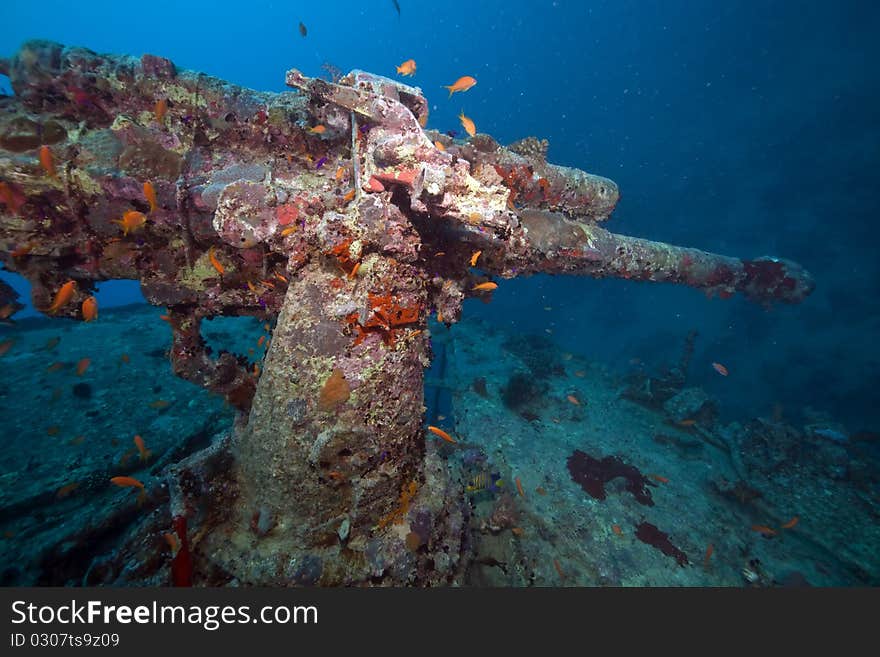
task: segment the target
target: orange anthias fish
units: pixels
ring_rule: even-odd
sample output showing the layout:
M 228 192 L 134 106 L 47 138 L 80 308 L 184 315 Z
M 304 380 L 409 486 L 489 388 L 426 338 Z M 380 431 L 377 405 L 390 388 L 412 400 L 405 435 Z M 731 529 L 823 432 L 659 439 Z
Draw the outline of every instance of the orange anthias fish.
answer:
M 40 163 L 42 167 L 50 177 L 57 178 L 56 170 L 52 153 L 48 146 L 44 145 L 40 147 L 39 156 Z
M 400 65 L 396 67 L 397 73 L 403 76 L 413 76 L 416 71 L 416 63 L 414 59 L 409 59 L 404 62 Z
M 154 108 L 154 114 L 156 119 L 160 124 L 163 123 L 167 112 L 168 105 L 166 99 L 160 99 L 155 103 Z
M 436 435 L 442 439 L 450 443 L 455 444 L 458 442 L 451 437 L 448 433 L 434 426 L 429 425 L 427 428 L 430 432 Z
M 498 285 L 493 282 L 486 282 L 479 284 L 472 288 L 472 291 L 492 291 L 497 289 Z
M 521 481 L 519 477 L 515 477 L 515 483 L 518 491 L 521 496 L 521 497 L 525 498 L 526 496 Z
M 473 267 L 475 266 L 478 259 L 482 252 L 481 250 L 476 250 L 472 255 L 470 259 L 470 266 Z
M 792 518 L 787 522 L 780 526 L 784 529 L 790 529 L 797 525 L 799 521 L 799 516 L 795 516 Z
M 78 362 L 76 372 L 78 376 L 82 376 L 89 367 L 91 362 L 89 358 L 83 358 Z
M 777 532 L 771 528 L 767 526 L 761 525 L 754 525 L 750 528 L 754 531 L 760 533 L 765 536 L 771 537 L 777 535 Z
M 142 503 L 145 499 L 146 495 L 144 483 L 132 477 L 126 476 L 117 476 L 110 479 L 111 483 L 121 487 L 132 487 L 140 489 L 138 496 L 139 503 Z
M 434 141 L 434 146 L 440 151 L 445 151 L 446 149 L 444 145 L 439 141 Z
M 317 125 L 307 129 L 307 132 L 311 134 L 324 134 L 326 131 L 326 127 L 322 124 Z
M 214 248 L 213 246 L 209 248 L 209 259 L 211 264 L 214 268 L 222 277 L 225 272 L 225 269 L 218 259 L 214 253 Z
M 156 210 L 158 204 L 155 190 L 151 182 L 148 181 L 143 183 L 143 191 L 145 197 L 149 203 L 150 207 L 150 213 Z
M 73 297 L 76 287 L 76 283 L 74 280 L 70 280 L 64 284 L 56 294 L 54 299 L 48 310 L 49 313 L 54 313 L 70 302 Z
M 724 376 L 728 376 L 729 372 L 727 368 L 723 365 L 714 361 L 711 365 L 720 375 Z
M 570 394 L 571 395 L 567 395 L 566 399 L 572 404 L 578 406 L 582 405 L 581 404 L 581 403 L 575 396 Z
M 613 524 L 612 527 L 613 532 L 618 536 L 622 536 L 623 534 L 621 527 L 617 524 Z
M 147 462 L 152 455 L 151 451 L 145 447 L 145 443 L 140 435 L 135 435 L 133 441 L 139 453 L 140 460 L 143 462 Z
M 8 339 L 0 343 L 0 356 L 2 356 L 8 352 L 10 348 L 14 345 L 15 341 L 12 339 Z
M 708 567 L 711 558 L 714 552 L 714 546 L 711 542 L 707 547 L 704 558 L 704 567 Z
M 335 180 L 337 181 L 341 181 L 345 173 L 345 167 L 341 166 L 340 167 L 339 166 L 335 175 Z
M 464 115 L 463 111 L 459 116 L 460 121 L 462 126 L 469 136 L 473 137 L 476 133 L 476 129 L 473 120 Z
M 88 296 L 83 302 L 81 307 L 84 321 L 89 322 L 97 318 L 98 316 L 98 311 L 97 302 L 94 296 Z
M 123 229 L 125 237 L 131 232 L 135 232 L 144 226 L 146 222 L 146 215 L 140 212 L 132 210 L 124 212 L 122 219 L 117 220 L 113 220 L 113 222 L 119 224 Z
M 463 92 L 473 87 L 477 82 L 472 76 L 462 76 L 451 85 L 445 86 L 449 91 L 450 97 L 456 92 Z

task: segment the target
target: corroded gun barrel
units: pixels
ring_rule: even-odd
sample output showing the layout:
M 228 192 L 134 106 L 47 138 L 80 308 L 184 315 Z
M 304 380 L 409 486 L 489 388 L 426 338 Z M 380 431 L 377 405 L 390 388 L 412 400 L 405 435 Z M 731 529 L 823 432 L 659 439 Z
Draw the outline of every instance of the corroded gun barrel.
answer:
M 45 42 L 30 42 L 0 67 L 11 79 L 16 96 L 0 98 L 0 260 L 32 283 L 34 306 L 45 310 L 64 283 L 75 281 L 73 299 L 52 314 L 82 320 L 81 303 L 102 279 L 137 279 L 150 303 L 168 307 L 174 371 L 222 395 L 242 412 L 228 450 L 233 459 L 190 459 L 170 473 L 174 527 L 197 526 L 201 541 L 192 561 L 202 573 L 222 571 L 246 584 L 442 583 L 454 581 L 466 552 L 460 494 L 445 473 L 436 440 L 424 440 L 423 370 L 431 361 L 427 316 L 455 323 L 465 297 L 484 293 L 491 278 L 544 272 L 682 283 L 727 297 L 738 291 L 759 302 L 798 302 L 813 289 L 809 276 L 794 263 L 770 258 L 745 261 L 615 234 L 599 226 L 615 207 L 619 190 L 612 180 L 546 162 L 539 142 L 524 141 L 505 149 L 485 134 L 460 142 L 424 129 L 428 105 L 419 89 L 356 70 L 334 84 L 288 71 L 289 93 L 259 93 L 196 73 L 181 71 L 164 58 L 107 56 Z M 217 315 L 251 315 L 274 323 L 271 345 L 263 363 L 225 352 L 213 359 L 200 335 L 200 320 Z

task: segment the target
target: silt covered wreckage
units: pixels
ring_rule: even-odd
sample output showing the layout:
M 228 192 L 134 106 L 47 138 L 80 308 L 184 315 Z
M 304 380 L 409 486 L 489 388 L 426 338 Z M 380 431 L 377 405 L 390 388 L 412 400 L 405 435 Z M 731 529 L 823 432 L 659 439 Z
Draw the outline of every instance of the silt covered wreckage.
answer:
M 0 65 L 16 94 L 0 99 L 0 256 L 6 268 L 29 279 L 35 308 L 48 308 L 60 287 L 74 280 L 74 295 L 53 316 L 82 321 L 82 302 L 106 279 L 136 279 L 149 303 L 165 307 L 172 335 L 170 359 L 175 373 L 220 395 L 241 412 L 228 437 L 170 467 L 148 492 L 155 523 L 177 534 L 179 546 L 171 562 L 155 564 L 154 582 L 273 585 L 442 584 L 461 582 L 470 550 L 460 484 L 450 474 L 443 455 L 450 445 L 425 433 L 423 377 L 432 357 L 428 316 L 448 325 L 459 319 L 464 298 L 490 295 L 493 281 L 542 272 L 685 284 L 724 298 L 738 292 L 759 303 L 798 303 L 813 289 L 809 275 L 795 263 L 773 258 L 742 260 L 612 233 L 602 226 L 619 198 L 614 181 L 546 162 L 546 144 L 532 138 L 504 147 L 483 133 L 462 142 L 426 128 L 428 106 L 419 89 L 357 70 L 333 83 L 288 70 L 286 93 L 260 93 L 197 73 L 181 71 L 161 56 L 109 56 L 47 42 L 30 42 Z M 233 353 L 212 354 L 199 333 L 202 320 L 220 315 L 260 317 L 272 326 L 271 345 L 261 363 Z M 134 536 L 119 559 L 145 549 Z M 144 220 L 120 225 L 127 212 Z

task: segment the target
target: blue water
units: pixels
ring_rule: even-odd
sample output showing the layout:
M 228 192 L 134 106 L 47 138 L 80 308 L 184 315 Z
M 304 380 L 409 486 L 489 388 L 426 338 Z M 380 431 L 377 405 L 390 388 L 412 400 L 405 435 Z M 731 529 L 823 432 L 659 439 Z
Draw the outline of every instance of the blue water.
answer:
M 470 300 L 464 315 L 485 319 L 513 332 L 548 334 L 563 350 L 582 354 L 623 375 L 636 358 L 650 367 L 676 361 L 688 330 L 699 331 L 689 383 L 710 392 L 726 420 L 768 415 L 778 405 L 792 418 L 823 411 L 851 432 L 880 432 L 880 289 L 878 165 L 880 161 L 880 44 L 880 4 L 850 0 L 835 3 L 787 0 L 708 2 L 673 0 L 414 2 L 400 0 L 400 17 L 391 0 L 240 3 L 219 1 L 183 3 L 49 2 L 7 4 L 0 27 L 0 56 L 10 56 L 26 39 L 43 38 L 100 52 L 162 55 L 180 67 L 200 71 L 258 90 L 284 91 L 284 71 L 295 66 L 309 76 L 323 76 L 326 62 L 344 71 L 357 68 L 393 77 L 396 65 L 413 57 L 419 68 L 411 83 L 422 88 L 430 103 L 429 129 L 462 131 L 456 116 L 463 111 L 502 144 L 532 135 L 550 140 L 548 160 L 615 179 L 622 199 L 606 227 L 614 231 L 744 258 L 771 255 L 799 261 L 815 277 L 816 291 L 802 305 L 762 308 L 738 296 L 722 302 L 687 288 L 622 281 L 540 276 L 503 283 L 489 306 Z M 136 282 L 107 282 L 99 285 L 100 308 L 143 301 Z M 476 77 L 478 85 L 449 99 L 443 87 L 464 74 Z M 24 280 L 0 271 L 0 276 L 26 295 Z M 720 378 L 709 365 L 724 362 L 731 374 Z M 298 22 L 306 24 L 308 36 L 299 35 Z M 29 307 L 18 318 L 36 314 Z

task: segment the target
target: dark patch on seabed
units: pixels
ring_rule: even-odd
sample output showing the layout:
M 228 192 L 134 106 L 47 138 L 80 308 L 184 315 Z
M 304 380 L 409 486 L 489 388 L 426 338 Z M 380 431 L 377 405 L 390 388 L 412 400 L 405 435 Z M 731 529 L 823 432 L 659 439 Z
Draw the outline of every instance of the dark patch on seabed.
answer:
M 880 453 L 875 435 L 842 436 L 831 418 L 813 417 L 806 426 L 793 426 L 781 415 L 720 424 L 717 402 L 686 382 L 693 337 L 682 336 L 685 355 L 668 354 L 675 367 L 650 374 L 639 369 L 623 379 L 577 353 L 564 353 L 548 339 L 514 335 L 470 319 L 450 329 L 432 323 L 437 350 L 445 352 L 442 377 L 427 384 L 450 392 L 451 408 L 435 409 L 434 418 L 460 442 L 440 445 L 439 453 L 460 482 L 467 503 L 470 558 L 465 581 L 474 586 L 671 585 L 710 586 L 868 585 L 880 584 Z M 235 414 L 222 400 L 174 376 L 165 358 L 170 333 L 157 308 L 133 307 L 102 312 L 101 321 L 88 325 L 29 319 L 3 331 L 13 344 L 3 355 L 4 377 L 0 394 L 0 480 L 0 581 L 4 585 L 53 585 L 170 584 L 182 554 L 198 559 L 196 535 L 184 553 L 172 525 L 165 479 L 172 464 L 228 434 Z M 260 322 L 244 318 L 206 327 L 212 347 L 242 353 L 255 348 Z M 146 494 L 110 482 L 110 478 L 130 476 L 145 483 Z M 552 366 L 538 379 L 536 354 L 545 354 Z M 415 528 L 406 541 L 416 551 L 424 541 Z M 82 358 L 91 359 L 86 370 L 77 374 Z

